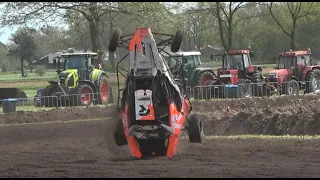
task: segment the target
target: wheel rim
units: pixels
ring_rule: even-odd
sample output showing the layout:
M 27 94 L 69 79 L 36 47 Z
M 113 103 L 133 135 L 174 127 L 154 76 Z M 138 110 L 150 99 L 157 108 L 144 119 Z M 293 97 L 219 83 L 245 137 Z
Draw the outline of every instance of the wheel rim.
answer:
M 101 99 L 104 101 L 106 101 L 108 98 L 109 90 L 109 86 L 107 82 L 105 81 L 107 80 L 103 80 L 103 82 L 101 84 L 100 91 L 101 95 Z
M 289 86 L 288 91 L 289 96 L 291 94 L 293 94 L 293 87 Z
M 295 84 L 293 83 L 292 82 L 289 86 L 287 92 L 288 90 L 288 95 L 296 95 L 297 94 L 296 91 Z
M 312 86 L 314 91 L 318 90 L 319 88 L 319 78 L 315 77 L 313 77 L 312 80 Z
M 85 88 L 83 88 L 81 92 L 82 95 L 85 95 L 81 97 L 81 99 L 82 103 L 86 104 L 90 102 L 91 98 L 91 95 L 92 91 L 87 87 Z

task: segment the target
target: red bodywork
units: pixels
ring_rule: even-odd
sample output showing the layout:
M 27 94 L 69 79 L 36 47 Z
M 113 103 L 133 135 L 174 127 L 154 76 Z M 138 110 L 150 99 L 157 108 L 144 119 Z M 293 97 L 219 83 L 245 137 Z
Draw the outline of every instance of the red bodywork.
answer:
M 310 72 L 313 68 L 317 67 L 318 69 L 320 66 L 320 65 L 316 65 L 306 66 L 303 64 L 296 64 L 296 67 L 294 67 L 283 69 L 276 69 L 269 72 L 269 81 L 273 82 L 277 82 L 279 85 L 289 80 L 295 76 L 295 72 L 298 68 L 301 72 L 297 77 L 294 78 L 299 81 L 304 81 L 309 71 Z M 306 55 L 310 55 L 310 51 L 288 51 L 290 52 L 285 52 L 280 54 L 280 56 L 285 57 L 294 57 Z M 270 79 L 270 75 L 275 75 L 275 77 L 271 77 Z
M 182 102 L 182 108 L 180 113 L 177 109 L 177 105 L 174 102 L 167 99 L 168 103 L 169 111 L 169 122 L 170 126 L 173 130 L 173 134 L 169 136 L 168 141 L 166 156 L 170 157 L 175 155 L 178 143 L 180 133 L 184 125 L 184 123 L 189 112 L 189 109 L 191 106 L 186 96 L 184 96 Z M 125 102 L 125 106 L 124 110 L 120 110 L 120 114 L 122 118 L 123 130 L 132 154 L 136 158 L 141 158 L 143 154 L 139 148 L 138 142 L 134 136 L 129 134 L 129 126 L 128 128 L 130 114 L 129 110 L 129 106 L 135 106 L 135 104 L 131 104 L 127 101 Z M 130 42 L 129 49 L 131 53 L 135 51 L 135 45 L 137 45 L 136 51 L 141 53 L 144 50 L 141 47 L 142 41 L 150 43 L 154 43 L 156 45 L 151 32 L 150 28 L 141 28 L 136 30 Z M 148 104 L 149 108 L 151 111 L 150 115 L 147 118 L 135 119 L 141 122 L 146 121 L 156 121 L 155 112 L 158 110 L 153 107 L 153 104 Z M 156 57 L 161 55 L 155 54 L 155 58 Z M 134 116 L 130 118 L 135 118 Z

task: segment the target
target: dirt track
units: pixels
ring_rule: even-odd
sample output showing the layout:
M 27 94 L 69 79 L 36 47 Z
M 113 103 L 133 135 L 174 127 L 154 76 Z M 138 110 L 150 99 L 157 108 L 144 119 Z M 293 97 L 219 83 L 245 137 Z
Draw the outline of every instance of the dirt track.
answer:
M 0 154 L 1 167 L 0 170 L 1 177 L 319 177 L 320 173 L 319 162 L 319 141 L 262 140 L 209 140 L 200 145 L 198 144 L 189 144 L 187 140 L 182 140 L 179 148 L 179 154 L 172 158 L 160 158 L 145 160 L 134 160 L 130 157 L 127 147 L 120 148 L 116 148 L 111 141 L 107 140 L 105 134 L 106 127 L 109 125 L 108 120 L 76 123 L 0 127 Z M 113 148 L 114 152 L 109 150 Z
M 1 126 L 0 131 L 0 177 L 316 177 L 320 177 L 319 140 L 271 140 L 251 139 L 241 140 L 223 139 L 207 140 L 202 144 L 191 144 L 186 140 L 181 140 L 178 154 L 172 158 L 160 158 L 144 160 L 132 160 L 127 147 L 116 147 L 113 142 L 112 135 L 113 120 L 104 120 L 83 122 Z M 270 99 L 238 101 L 198 102 L 193 103 L 194 113 L 200 112 L 206 124 L 205 135 L 240 134 L 247 134 L 251 132 L 258 134 L 284 134 L 288 133 L 295 134 L 317 134 L 320 127 L 320 114 L 318 96 L 307 96 L 305 97 L 293 97 L 274 100 Z M 63 121 L 82 118 L 91 118 L 114 117 L 118 115 L 111 106 L 106 112 L 96 108 L 83 108 L 68 110 L 55 110 L 51 112 L 41 112 L 39 116 L 32 112 L 25 112 L 11 113 L 0 116 L 0 124 L 12 124 L 30 122 L 38 122 L 62 120 Z

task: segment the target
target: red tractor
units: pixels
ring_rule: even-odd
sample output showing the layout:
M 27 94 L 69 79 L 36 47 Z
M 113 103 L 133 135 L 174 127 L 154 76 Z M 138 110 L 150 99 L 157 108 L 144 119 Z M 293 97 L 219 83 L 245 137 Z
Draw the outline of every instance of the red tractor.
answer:
M 304 93 L 316 92 L 320 90 L 320 65 L 314 63 L 310 57 L 311 53 L 310 47 L 308 50 L 293 51 L 291 50 L 280 54 L 277 67 L 272 71 L 268 74 L 267 81 L 274 82 L 274 86 L 279 89 L 280 94 L 293 95 L 298 95 L 301 88 L 306 92 Z
M 210 88 L 211 92 L 210 91 L 211 96 L 213 92 L 215 98 L 226 98 L 226 88 L 231 87 L 235 87 L 237 92 L 243 92 L 243 93 L 235 95 L 238 97 L 240 96 L 243 97 L 243 96 L 248 97 L 253 95 L 256 96 L 260 96 L 263 94 L 266 84 L 264 84 L 264 78 L 262 73 L 262 69 L 260 66 L 252 65 L 251 62 L 251 58 L 254 54 L 249 45 L 249 49 L 245 50 L 230 50 L 221 55 L 223 56 L 222 60 L 222 67 L 217 70 L 217 81 L 211 83 L 211 85 L 222 85 L 220 86 L 214 86 L 214 90 Z M 261 86 L 258 86 L 258 84 L 251 85 L 250 83 L 261 83 Z M 241 84 L 241 86 L 237 85 Z

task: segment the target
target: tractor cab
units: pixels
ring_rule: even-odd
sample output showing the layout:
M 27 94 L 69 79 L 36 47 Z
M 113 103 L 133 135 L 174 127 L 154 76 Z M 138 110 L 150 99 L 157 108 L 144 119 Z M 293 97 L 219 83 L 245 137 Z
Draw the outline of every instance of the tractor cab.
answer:
M 250 46 L 248 50 L 230 50 L 226 52 L 221 56 L 223 56 L 222 61 L 222 68 L 217 69 L 217 74 L 219 79 L 221 83 L 228 84 L 237 84 L 239 79 L 244 78 L 250 78 L 250 76 L 260 70 L 261 72 L 261 68 L 253 65 L 252 66 L 251 59 L 254 55 L 254 51 L 250 51 Z
M 197 51 L 192 51 L 190 52 L 178 52 L 172 55 L 168 58 L 168 65 L 170 69 L 172 69 L 173 74 L 175 74 L 176 70 L 179 72 L 178 69 L 174 69 L 180 67 L 181 67 L 181 63 L 183 68 L 185 74 L 185 77 L 189 77 L 187 78 L 190 79 L 189 76 L 191 77 L 193 74 L 195 69 L 199 67 L 201 67 L 201 63 L 200 58 L 201 53 Z
M 57 66 L 57 71 L 59 79 L 59 81 L 61 85 L 65 85 L 65 79 L 70 76 L 74 77 L 70 79 L 75 79 L 78 81 L 84 81 L 89 80 L 90 76 L 91 73 L 93 69 L 92 62 L 97 56 L 97 53 L 88 52 L 86 53 L 70 52 L 70 48 L 67 53 L 63 53 L 57 56 L 54 60 L 54 64 L 58 65 Z M 77 83 L 73 81 L 69 81 L 69 85 L 67 86 L 76 86 Z
M 202 67 L 202 64 L 200 59 L 201 53 L 198 51 L 191 51 L 189 52 L 178 52 L 174 54 L 171 54 L 168 59 L 168 65 L 171 70 L 172 73 L 175 77 L 176 78 L 180 79 L 182 77 L 187 77 L 185 80 L 189 86 L 203 86 L 208 81 L 213 81 L 215 78 L 215 76 L 213 68 L 208 68 Z M 180 75 L 182 74 L 177 74 L 177 72 L 181 72 L 183 71 L 178 71 L 182 64 L 184 76 Z
M 286 52 L 280 53 L 277 65 L 278 66 L 274 68 L 276 69 L 272 71 L 268 74 L 270 80 L 276 81 L 279 83 L 281 83 L 294 77 L 297 81 L 306 79 L 305 78 L 306 72 L 309 71 L 312 66 L 312 62 L 310 57 L 311 53 L 310 49 L 306 50 L 308 51 L 303 50 L 297 51 L 293 51 L 291 50 Z

